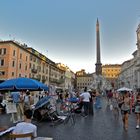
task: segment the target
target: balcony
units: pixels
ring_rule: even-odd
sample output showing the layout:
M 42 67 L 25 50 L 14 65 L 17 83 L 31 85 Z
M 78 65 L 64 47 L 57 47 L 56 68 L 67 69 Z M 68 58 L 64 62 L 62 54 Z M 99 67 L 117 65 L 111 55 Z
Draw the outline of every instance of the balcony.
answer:
M 61 84 L 65 82 L 65 80 L 61 78 L 62 79 L 60 79 L 57 81 Z
M 58 79 L 50 78 L 50 82 L 58 84 L 60 84 L 64 83 L 64 79 Z
M 32 68 L 31 71 L 33 73 L 37 73 L 37 69 Z

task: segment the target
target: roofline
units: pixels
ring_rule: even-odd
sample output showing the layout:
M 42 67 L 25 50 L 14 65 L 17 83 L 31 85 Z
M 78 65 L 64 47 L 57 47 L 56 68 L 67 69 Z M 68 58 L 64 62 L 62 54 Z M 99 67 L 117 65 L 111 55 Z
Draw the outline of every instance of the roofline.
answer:
M 30 53 L 24 46 L 24 45 L 19 44 L 15 41 L 13 40 L 10 40 L 6 41 L 0 41 L 0 44 L 10 43 L 15 45 L 24 50 L 25 50 L 25 51 Z

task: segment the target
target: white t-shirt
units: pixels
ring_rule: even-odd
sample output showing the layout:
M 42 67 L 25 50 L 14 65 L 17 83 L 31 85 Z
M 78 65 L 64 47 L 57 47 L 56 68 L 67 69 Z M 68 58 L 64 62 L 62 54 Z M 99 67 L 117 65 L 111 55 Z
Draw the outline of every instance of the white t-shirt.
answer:
M 83 102 L 89 102 L 91 97 L 89 92 L 84 92 L 79 96 L 83 98 Z
M 32 98 L 28 95 L 25 95 L 24 98 L 24 102 L 26 103 L 30 103 L 30 98 Z
M 22 123 L 18 123 L 15 128 L 13 132 L 13 133 L 17 134 L 21 134 L 32 133 L 34 138 L 35 137 L 37 136 L 37 128 L 34 124 L 25 122 L 20 122 Z M 16 140 L 31 140 L 31 138 L 16 138 Z

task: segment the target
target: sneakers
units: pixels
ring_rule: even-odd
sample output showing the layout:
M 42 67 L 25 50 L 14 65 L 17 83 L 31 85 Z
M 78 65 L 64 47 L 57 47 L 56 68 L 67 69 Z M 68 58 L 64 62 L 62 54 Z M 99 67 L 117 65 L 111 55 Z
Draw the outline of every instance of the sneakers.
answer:
M 136 129 L 139 129 L 139 125 L 138 126 L 137 124 Z

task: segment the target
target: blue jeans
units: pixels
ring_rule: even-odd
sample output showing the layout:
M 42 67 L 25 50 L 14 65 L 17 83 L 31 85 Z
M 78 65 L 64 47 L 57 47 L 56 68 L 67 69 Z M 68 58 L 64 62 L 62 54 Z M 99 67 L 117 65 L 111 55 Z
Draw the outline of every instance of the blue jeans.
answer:
M 100 97 L 96 97 L 95 107 L 96 109 L 100 109 L 101 107 L 101 102 Z
M 89 111 L 89 102 L 83 102 L 84 110 L 84 115 L 88 115 Z

